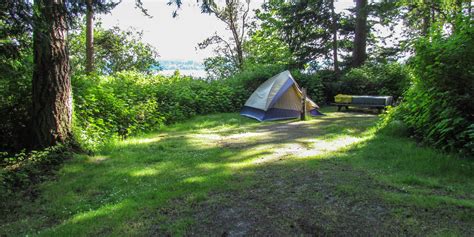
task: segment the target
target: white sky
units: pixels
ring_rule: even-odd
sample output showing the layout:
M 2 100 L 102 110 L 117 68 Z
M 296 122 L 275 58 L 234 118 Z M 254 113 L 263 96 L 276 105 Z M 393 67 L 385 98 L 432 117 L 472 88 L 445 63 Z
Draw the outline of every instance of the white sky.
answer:
M 225 29 L 225 25 L 212 15 L 202 14 L 196 0 L 183 0 L 183 5 L 179 11 L 177 18 L 172 18 L 172 13 L 176 7 L 167 5 L 168 0 L 143 0 L 144 6 L 153 17 L 151 18 L 144 16 L 140 10 L 135 8 L 135 0 L 123 0 L 109 15 L 100 15 L 99 18 L 103 23 L 103 27 L 108 28 L 114 26 L 118 26 L 123 29 L 132 27 L 139 31 L 143 31 L 143 41 L 156 47 L 160 56 L 160 60 L 188 60 L 201 61 L 205 58 L 213 55 L 212 49 L 200 50 L 196 48 L 199 43 L 216 32 L 222 36 L 228 36 L 231 34 Z M 353 0 L 336 0 L 336 9 L 341 10 L 347 8 L 353 5 Z M 253 9 L 259 8 L 265 0 L 251 0 L 251 5 Z

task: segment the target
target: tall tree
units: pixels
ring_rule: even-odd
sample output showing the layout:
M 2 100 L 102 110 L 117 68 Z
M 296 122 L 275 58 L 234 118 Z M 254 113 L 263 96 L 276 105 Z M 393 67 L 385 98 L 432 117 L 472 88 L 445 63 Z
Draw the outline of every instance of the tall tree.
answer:
M 337 23 L 337 16 L 335 12 L 335 8 L 334 1 L 336 0 L 329 0 L 330 4 L 331 12 L 331 29 L 333 37 L 332 45 L 333 53 L 333 63 L 334 71 L 336 74 L 337 75 L 339 74 L 338 55 L 338 39 L 337 34 L 338 30 Z
M 64 0 L 34 0 L 34 29 L 33 33 L 34 63 L 35 65 L 33 73 L 32 89 L 33 109 L 32 117 L 33 129 L 36 143 L 39 147 L 46 147 L 61 142 L 65 142 L 69 139 L 71 134 L 72 112 L 72 103 L 69 58 L 67 47 L 66 37 L 67 31 L 67 17 L 66 6 Z
M 86 72 L 89 73 L 93 71 L 94 69 L 94 60 L 94 40 L 93 31 L 94 33 L 93 25 L 93 21 L 94 13 L 93 9 L 92 0 L 87 0 L 86 3 Z
M 227 28 L 231 31 L 232 35 L 231 41 L 224 39 L 217 34 L 207 39 L 198 45 L 202 50 L 212 44 L 222 44 L 224 45 L 218 53 L 224 54 L 224 56 L 230 57 L 238 69 L 243 69 L 244 59 L 243 45 L 244 43 L 248 25 L 248 14 L 250 10 L 250 0 L 245 0 L 245 3 L 241 0 L 225 0 L 225 4 L 223 6 L 219 6 L 214 0 L 203 0 L 202 9 L 203 12 L 212 14 L 226 24 Z
M 294 68 L 302 69 L 308 66 L 312 66 L 319 67 L 326 64 L 321 63 L 322 60 L 334 61 L 334 31 L 334 27 L 336 27 L 336 36 L 342 34 L 342 24 L 333 25 L 333 19 L 341 19 L 340 13 L 332 12 L 332 0 L 303 0 L 297 1 L 275 0 L 270 0 L 262 5 L 263 11 L 256 12 L 257 17 L 260 21 L 261 30 L 265 31 L 265 35 L 270 35 L 275 34 L 279 39 L 285 43 L 290 52 L 291 58 L 289 67 Z
M 367 41 L 367 29 L 368 31 L 367 23 L 368 9 L 367 5 L 367 0 L 355 0 L 356 4 L 356 17 L 355 30 L 353 50 L 352 60 L 352 64 L 354 67 L 358 67 L 362 65 L 365 61 L 367 57 L 366 49 Z

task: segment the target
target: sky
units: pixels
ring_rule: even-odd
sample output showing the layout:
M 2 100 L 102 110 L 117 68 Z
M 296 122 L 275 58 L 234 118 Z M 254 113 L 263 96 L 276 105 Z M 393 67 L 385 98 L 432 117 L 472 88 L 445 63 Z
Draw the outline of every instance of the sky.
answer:
M 152 45 L 156 48 L 160 56 L 160 60 L 190 60 L 202 62 L 204 58 L 213 56 L 213 50 L 210 48 L 203 50 L 197 49 L 197 44 L 216 33 L 222 36 L 230 37 L 230 33 L 226 29 L 224 23 L 220 22 L 215 16 L 201 13 L 199 6 L 196 0 L 183 0 L 183 4 L 176 18 L 172 18 L 172 13 L 177 7 L 167 5 L 168 0 L 143 0 L 144 7 L 147 9 L 152 18 L 145 16 L 140 10 L 135 8 L 135 0 L 123 0 L 112 12 L 106 15 L 99 15 L 97 20 L 101 21 L 103 27 L 108 28 L 118 26 L 122 29 L 134 28 L 136 30 L 143 32 L 143 41 Z M 353 6 L 353 0 L 336 0 L 336 8 L 338 11 Z M 251 0 L 251 8 L 256 9 L 260 7 L 264 0 Z

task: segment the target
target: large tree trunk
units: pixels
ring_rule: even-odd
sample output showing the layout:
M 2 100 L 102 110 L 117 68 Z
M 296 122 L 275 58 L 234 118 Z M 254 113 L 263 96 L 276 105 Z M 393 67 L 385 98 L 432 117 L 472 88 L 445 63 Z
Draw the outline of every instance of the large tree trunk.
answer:
M 337 24 L 336 14 L 335 11 L 334 0 L 330 0 L 331 8 L 331 24 L 333 39 L 332 45 L 333 53 L 333 62 L 334 70 L 337 76 L 339 74 L 338 57 L 338 51 Z
M 358 67 L 362 65 L 365 61 L 367 56 L 366 54 L 367 32 L 367 19 L 368 13 L 367 4 L 367 0 L 356 0 L 356 17 L 355 32 L 353 52 L 353 59 L 352 63 L 354 67 Z
M 36 147 L 47 147 L 58 143 L 67 141 L 70 137 L 71 133 L 72 115 L 72 104 L 70 74 L 70 69 L 66 41 L 67 27 L 65 5 L 64 0 L 35 0 L 34 2 L 36 9 L 34 17 L 34 33 L 33 37 L 34 45 L 34 68 L 32 84 L 33 94 L 33 111 L 32 122 Z
M 93 11 L 92 0 L 87 0 L 86 5 L 87 5 L 86 22 L 86 73 L 90 73 L 94 70 L 93 67 L 94 62 L 93 61 L 94 50 L 93 43 L 93 17 L 94 13 Z

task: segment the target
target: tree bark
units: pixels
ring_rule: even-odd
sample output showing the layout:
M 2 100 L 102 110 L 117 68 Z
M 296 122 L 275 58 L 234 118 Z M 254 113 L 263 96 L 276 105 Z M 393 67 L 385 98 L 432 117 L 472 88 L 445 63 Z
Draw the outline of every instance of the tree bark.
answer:
M 338 56 L 338 51 L 337 24 L 336 14 L 335 11 L 334 0 L 330 0 L 331 8 L 331 16 L 332 20 L 331 24 L 333 39 L 332 45 L 333 53 L 333 62 L 334 70 L 336 74 L 336 77 L 339 73 Z
M 353 55 L 353 59 L 352 63 L 354 67 L 358 67 L 362 65 L 365 61 L 367 57 L 366 53 L 367 33 L 367 19 L 368 13 L 367 4 L 367 0 L 356 0 L 356 16 L 355 33 L 354 42 Z
M 36 147 L 45 147 L 68 141 L 71 136 L 72 114 L 72 104 L 70 74 L 70 70 L 66 38 L 67 31 L 66 12 L 64 0 L 35 0 L 34 3 L 36 10 L 34 14 L 34 32 L 33 36 L 34 58 L 34 69 L 32 82 L 33 104 L 32 129 Z
M 93 17 L 94 13 L 93 11 L 92 0 L 87 0 L 86 4 L 87 9 L 86 16 L 86 73 L 90 73 L 94 70 L 93 66 L 94 62 L 93 55 L 94 55 L 93 36 Z

